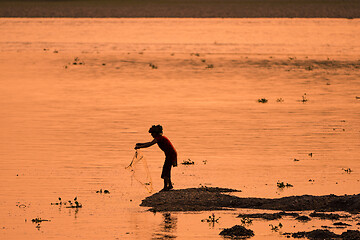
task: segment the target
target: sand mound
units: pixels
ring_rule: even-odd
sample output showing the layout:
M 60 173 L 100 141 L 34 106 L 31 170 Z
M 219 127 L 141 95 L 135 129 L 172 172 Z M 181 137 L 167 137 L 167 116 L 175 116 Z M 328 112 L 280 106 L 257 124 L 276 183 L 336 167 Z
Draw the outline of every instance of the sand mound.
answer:
M 214 188 L 200 187 L 202 188 L 196 188 L 182 189 L 156 193 L 146 198 L 142 201 L 141 206 L 147 207 L 151 207 L 150 211 L 196 211 L 219 210 L 234 208 L 240 208 L 263 209 L 289 211 L 301 211 L 305 210 L 324 211 L 330 212 L 337 211 L 345 211 L 353 213 L 357 213 L 360 212 L 360 194 L 339 196 L 334 195 L 316 196 L 307 195 L 286 197 L 273 199 L 261 198 L 242 198 L 223 193 L 230 192 L 234 192 L 239 191 L 234 189 Z
M 230 228 L 226 229 L 225 229 L 220 232 L 220 236 L 221 235 L 228 237 L 250 237 L 254 236 L 254 232 L 251 230 L 239 225 L 236 225 Z

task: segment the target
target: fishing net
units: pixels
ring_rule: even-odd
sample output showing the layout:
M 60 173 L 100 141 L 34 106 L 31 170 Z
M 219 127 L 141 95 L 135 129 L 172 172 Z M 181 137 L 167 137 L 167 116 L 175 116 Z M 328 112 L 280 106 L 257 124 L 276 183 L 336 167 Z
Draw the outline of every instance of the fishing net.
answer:
M 135 180 L 143 186 L 150 194 L 153 190 L 152 180 L 151 178 L 150 171 L 149 171 L 146 159 L 142 153 L 140 151 L 136 150 L 133 158 L 130 164 L 125 168 L 129 170 L 130 169 L 132 182 Z

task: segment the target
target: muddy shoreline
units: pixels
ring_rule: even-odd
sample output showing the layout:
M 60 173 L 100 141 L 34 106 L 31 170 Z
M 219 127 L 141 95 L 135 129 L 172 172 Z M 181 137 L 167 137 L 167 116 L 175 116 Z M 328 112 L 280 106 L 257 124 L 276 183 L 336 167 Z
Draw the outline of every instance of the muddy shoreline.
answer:
M 330 212 L 339 211 L 343 211 L 351 213 L 360 213 L 360 194 L 336 196 L 337 195 L 314 196 L 310 195 L 294 196 L 273 199 L 263 198 L 242 198 L 225 193 L 234 192 L 238 191 L 234 189 L 214 188 L 200 187 L 202 188 L 194 188 L 173 190 L 165 192 L 158 192 L 144 199 L 140 205 L 144 207 L 150 207 L 150 211 L 158 212 L 173 211 L 199 211 L 222 210 L 238 208 L 259 209 L 289 211 L 304 211 L 308 210 Z
M 60 0 L 56 1 L 42 0 L 38 1 L 34 0 L 27 1 L 16 0 L 14 1 L 6 0 L 0 2 L 0 17 L 69 17 L 116 18 L 123 17 L 128 18 L 151 17 L 203 18 L 347 18 L 351 19 L 360 17 L 360 2 L 355 0 L 317 0 L 313 1 L 305 0 L 258 0 L 254 1 L 246 0 L 175 0 L 170 1 L 158 0 L 149 1 L 145 0 L 135 0 L 131 1 L 123 0 L 111 0 L 99 1 L 91 0 L 87 1 L 79 0 L 72 1 Z

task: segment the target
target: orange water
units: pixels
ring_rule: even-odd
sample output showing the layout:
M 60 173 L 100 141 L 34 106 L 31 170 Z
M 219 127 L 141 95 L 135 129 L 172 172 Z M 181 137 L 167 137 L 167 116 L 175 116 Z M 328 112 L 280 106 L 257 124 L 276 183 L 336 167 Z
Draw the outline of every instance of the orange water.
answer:
M 360 184 L 360 113 L 360 72 L 358 67 L 360 59 L 360 21 L 335 19 L 24 19 L 0 19 L 0 129 L 0 219 L 0 239 L 146 239 L 175 237 L 179 239 L 222 239 L 218 235 L 221 229 L 241 223 L 235 217 L 238 211 L 215 213 L 222 218 L 213 226 L 201 222 L 211 212 L 191 213 L 152 214 L 139 206 L 141 199 L 149 195 L 145 188 L 132 179 L 125 167 L 130 163 L 136 142 L 151 141 L 151 136 L 146 132 L 152 124 L 163 124 L 165 134 L 173 143 L 179 154 L 179 163 L 189 158 L 195 162 L 194 166 L 180 166 L 172 171 L 175 188 L 197 187 L 201 185 L 242 189 L 238 196 L 275 197 L 308 194 L 359 194 Z M 163 159 L 161 151 L 155 146 L 142 151 L 147 159 L 156 192 L 162 188 L 160 176 Z M 281 239 L 280 234 L 270 230 L 268 224 L 277 222 L 255 221 L 252 227 L 257 239 Z M 325 223 L 313 221 L 308 224 L 300 224 L 285 218 L 283 231 L 307 230 Z M 72 200 L 76 195 L 83 208 L 77 210 L 51 205 L 59 196 L 64 200 Z M 42 223 L 38 229 L 30 220 L 37 217 L 52 220 Z M 277 189 L 278 180 L 295 186 L 282 190 Z M 100 188 L 110 190 L 110 195 L 96 194 Z M 259 98 L 269 99 L 267 103 L 258 103 Z M 301 101 L 305 93 L 308 102 Z M 343 169 L 353 169 L 347 174 Z M 17 206 L 25 203 L 25 208 Z

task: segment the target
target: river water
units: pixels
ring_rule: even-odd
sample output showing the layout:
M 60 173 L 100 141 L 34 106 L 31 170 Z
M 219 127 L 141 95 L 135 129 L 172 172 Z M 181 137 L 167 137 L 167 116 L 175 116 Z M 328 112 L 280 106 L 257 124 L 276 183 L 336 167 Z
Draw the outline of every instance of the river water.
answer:
M 180 164 L 172 173 L 175 188 L 207 186 L 227 187 L 243 190 L 235 195 L 245 197 L 279 197 L 295 195 L 351 194 L 360 193 L 360 99 L 360 70 L 360 20 L 338 19 L 53 19 L 1 18 L 0 23 L 0 133 L 0 239 L 7 239 L 221 239 L 218 232 L 241 222 L 236 216 L 241 210 L 214 212 L 221 217 L 213 226 L 203 222 L 212 212 L 154 214 L 139 206 L 141 200 L 150 194 L 145 187 L 137 182 L 125 168 L 133 157 L 135 143 L 153 140 L 147 131 L 152 124 L 163 124 L 165 134 L 172 142 L 179 154 L 179 163 L 190 158 L 196 164 L 187 166 Z M 155 146 L 141 151 L 146 157 L 155 193 L 162 188 L 161 169 L 164 158 L 162 152 Z M 250 228 L 255 231 L 255 239 L 283 239 L 279 232 L 271 231 L 269 224 L 276 225 L 279 221 L 257 221 Z M 314 220 L 306 224 L 284 219 L 282 232 L 308 230 L 328 223 Z M 58 201 L 58 196 L 67 201 L 76 198 L 84 206 L 78 210 L 50 204 Z M 294 185 L 284 189 L 277 188 L 277 181 Z M 38 225 L 30 221 L 35 218 L 51 220 Z M 95 193 L 101 189 L 108 189 L 110 194 Z M 257 101 L 263 98 L 267 99 L 266 104 Z M 348 229 L 358 229 L 355 224 Z

